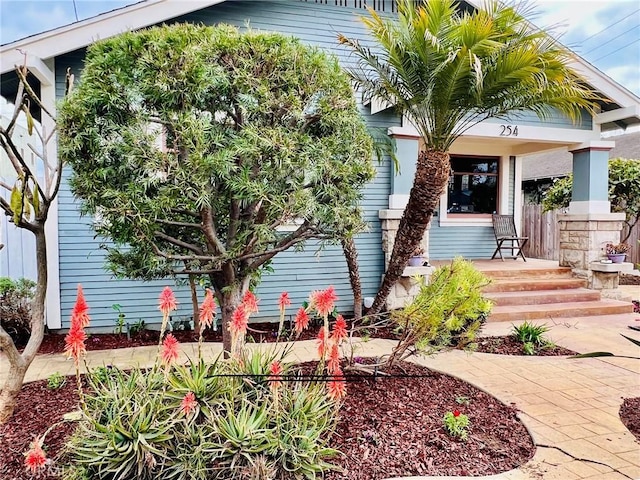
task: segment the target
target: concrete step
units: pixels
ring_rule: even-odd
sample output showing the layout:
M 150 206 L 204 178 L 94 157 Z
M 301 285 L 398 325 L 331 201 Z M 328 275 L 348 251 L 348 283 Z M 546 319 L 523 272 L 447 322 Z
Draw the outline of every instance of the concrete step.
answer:
M 554 278 L 558 277 L 563 278 L 572 278 L 572 269 L 568 267 L 531 268 L 520 268 L 516 269 L 506 268 L 500 268 L 498 264 L 487 269 L 482 269 L 483 273 L 493 279 L 533 279 Z
M 520 292 L 529 291 L 552 290 L 561 290 L 581 288 L 586 287 L 586 280 L 578 278 L 550 278 L 546 279 L 519 279 L 495 280 L 483 289 L 484 293 L 499 292 Z
M 561 303 L 597 301 L 601 299 L 601 295 L 598 291 L 581 288 L 576 289 L 517 291 L 497 292 L 487 293 L 486 297 L 492 300 L 496 306 L 511 305 L 531 305 Z
M 624 302 L 613 300 L 601 300 L 599 301 L 574 302 L 551 304 L 527 305 L 511 305 L 495 306 L 487 319 L 491 322 L 562 318 L 586 316 L 594 316 L 618 314 L 631 313 L 633 310 L 633 305 L 629 302 Z

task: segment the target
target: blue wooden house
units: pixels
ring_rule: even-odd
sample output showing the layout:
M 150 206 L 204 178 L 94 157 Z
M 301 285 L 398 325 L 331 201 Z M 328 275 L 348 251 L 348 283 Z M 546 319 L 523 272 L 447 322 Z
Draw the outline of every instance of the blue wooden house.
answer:
M 575 66 L 608 102 L 596 117 L 585 114 L 578 125 L 558 115 L 542 123 L 533 113 L 505 121 L 488 121 L 469 130 L 452 148 L 452 173 L 447 190 L 422 243 L 430 260 L 449 259 L 459 255 L 469 258 L 490 258 L 495 246 L 491 213 L 512 214 L 518 223 L 521 210 L 522 156 L 566 146 L 574 152 L 574 174 L 579 188 L 571 208 L 576 217 L 606 220 L 609 210 L 598 179 L 612 143 L 599 140 L 601 131 L 640 122 L 640 99 L 576 55 Z M 346 68 L 353 61 L 336 40 L 337 33 L 365 40 L 367 36 L 359 18 L 368 6 L 384 15 L 395 16 L 395 0 L 203 0 L 196 2 L 172 0 L 147 0 L 1 46 L 2 96 L 10 100 L 16 89 L 14 66 L 23 62 L 22 52 L 26 52 L 28 66 L 37 79 L 43 101 L 52 108 L 63 95 L 68 67 L 81 79 L 85 48 L 97 39 L 162 23 L 187 22 L 210 24 L 223 23 L 292 35 L 337 55 Z M 77 286 L 81 282 L 92 311 L 92 326 L 111 331 L 117 315 L 111 305 L 120 304 L 129 321 L 159 322 L 157 299 L 161 288 L 174 280 L 147 282 L 114 279 L 103 269 L 104 252 L 99 248 L 104 239 L 94 238 L 90 218 L 80 216 L 77 203 L 65 183 L 60 192 L 57 209 L 50 218 L 49 243 L 49 278 L 47 325 L 52 329 L 67 328 Z M 390 160 L 379 164 L 376 178 L 366 188 L 363 205 L 369 229 L 357 238 L 364 293 L 367 297 L 376 293 L 412 181 L 420 139 L 415 129 L 388 107 L 374 103 L 361 106 L 369 125 L 385 128 L 395 140 L 401 169 L 396 173 Z M 257 317 L 278 317 L 277 297 L 285 289 L 296 303 L 302 302 L 312 290 L 334 284 L 340 299 L 338 307 L 345 312 L 353 309 L 346 264 L 340 248 L 329 248 L 318 252 L 312 243 L 304 252 L 285 252 L 277 256 L 273 265 L 274 272 L 264 276 L 258 291 L 261 309 Z M 191 302 L 187 287 L 178 287 L 182 315 L 189 316 Z M 464 8 L 476 8 L 478 0 L 466 0 Z M 57 154 L 53 144 L 49 155 Z

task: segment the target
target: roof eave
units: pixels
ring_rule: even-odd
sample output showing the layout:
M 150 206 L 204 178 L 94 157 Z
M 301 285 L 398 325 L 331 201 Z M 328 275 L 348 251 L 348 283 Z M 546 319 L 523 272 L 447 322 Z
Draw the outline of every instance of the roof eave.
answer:
M 6 44 L 0 47 L 0 73 L 4 73 L 14 70 L 15 66 L 24 62 L 24 54 L 44 60 L 85 47 L 98 40 L 109 38 L 121 33 L 146 27 L 208 7 L 226 1 L 224 0 L 203 0 L 195 2 L 179 0 L 146 0 L 126 7 L 108 12 L 77 22 Z

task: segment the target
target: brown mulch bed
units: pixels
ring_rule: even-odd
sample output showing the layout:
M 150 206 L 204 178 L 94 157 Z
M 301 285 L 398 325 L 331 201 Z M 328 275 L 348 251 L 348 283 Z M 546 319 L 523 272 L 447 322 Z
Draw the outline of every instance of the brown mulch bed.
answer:
M 506 405 L 462 381 L 406 362 L 389 373 L 406 378 L 369 378 L 348 384 L 348 394 L 342 407 L 339 424 L 332 445 L 345 454 L 333 461 L 344 469 L 344 473 L 332 472 L 326 476 L 327 480 L 368 480 L 397 476 L 422 475 L 488 475 L 513 469 L 524 463 L 533 456 L 535 448 L 527 431 L 516 417 L 516 408 Z M 0 427 L 0 477 L 4 480 L 30 479 L 23 466 L 24 454 L 34 436 L 43 432 L 53 423 L 60 420 L 62 413 L 73 410 L 78 405 L 74 378 L 69 378 L 62 389 L 54 391 L 46 389 L 46 381 L 35 382 L 25 386 L 20 394 L 18 407 L 12 421 Z M 470 417 L 469 437 L 465 442 L 450 438 L 443 428 L 442 418 L 445 413 L 457 409 Z M 46 443 L 48 457 L 56 459 L 73 427 L 70 423 L 47 434 Z M 33 478 L 40 480 L 54 480 L 55 476 L 43 474 Z
M 144 330 L 128 338 L 126 334 L 90 334 L 86 342 L 86 347 L 88 351 L 157 345 L 159 331 Z M 277 335 L 278 323 L 269 322 L 259 323 L 250 323 L 247 335 L 248 342 L 258 343 L 275 342 Z M 46 333 L 38 352 L 40 354 L 63 353 L 65 345 L 65 334 Z M 198 335 L 193 331 L 176 331 L 171 332 L 180 343 L 198 342 Z M 216 331 L 207 328 L 204 335 L 204 342 L 222 342 L 222 333 L 220 329 Z M 381 338 L 395 338 L 391 328 L 375 328 L 370 332 L 372 337 Z M 297 340 L 307 340 L 316 338 L 318 329 L 312 327 L 319 327 L 319 323 L 303 331 Z M 281 340 L 288 340 L 286 334 Z
M 512 335 L 500 336 L 482 337 L 477 339 L 477 352 L 486 353 L 508 355 L 526 355 L 523 351 L 523 345 Z M 560 346 L 555 345 L 542 349 L 538 349 L 535 356 L 554 356 L 575 355 L 578 353 Z
M 630 398 L 624 399 L 619 411 L 619 415 L 623 423 L 636 438 L 640 442 L 640 396 L 635 398 Z

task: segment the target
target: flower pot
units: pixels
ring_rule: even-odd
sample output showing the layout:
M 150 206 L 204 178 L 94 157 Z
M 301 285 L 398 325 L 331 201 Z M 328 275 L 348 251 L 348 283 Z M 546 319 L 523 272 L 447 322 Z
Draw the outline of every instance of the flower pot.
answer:
M 409 260 L 409 266 L 416 267 L 422 266 L 424 263 L 424 257 L 420 256 L 411 256 Z
M 627 255 L 623 253 L 621 254 L 607 254 L 608 259 L 612 261 L 612 263 L 623 263 L 626 256 Z

